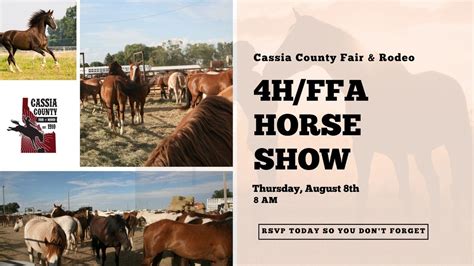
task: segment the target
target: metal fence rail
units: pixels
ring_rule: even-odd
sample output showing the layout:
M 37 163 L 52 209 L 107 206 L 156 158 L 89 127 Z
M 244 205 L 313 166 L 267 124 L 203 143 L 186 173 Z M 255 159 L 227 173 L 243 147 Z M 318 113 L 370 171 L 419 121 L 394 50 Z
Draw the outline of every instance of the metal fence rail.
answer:
M 76 46 L 50 46 L 49 48 L 54 51 L 74 51 L 76 50 Z M 1 44 L 0 47 L 0 53 L 7 53 L 7 51 Z M 32 52 L 34 52 L 33 50 Z

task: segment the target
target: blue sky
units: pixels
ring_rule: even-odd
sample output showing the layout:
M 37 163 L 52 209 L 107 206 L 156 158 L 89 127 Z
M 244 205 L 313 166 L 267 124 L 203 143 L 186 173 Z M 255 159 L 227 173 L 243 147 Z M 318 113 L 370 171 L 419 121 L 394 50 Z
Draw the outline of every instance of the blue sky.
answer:
M 82 206 L 91 206 L 97 209 L 121 209 L 119 210 L 148 208 L 153 209 L 166 208 L 170 202 L 172 196 L 176 195 L 187 196 L 194 196 L 196 201 L 205 202 L 212 194 L 216 190 L 222 189 L 223 172 L 145 172 L 0 172 L 0 185 L 5 185 L 5 202 L 18 202 L 22 211 L 27 207 L 32 207 L 43 210 L 50 210 L 54 203 L 67 207 L 67 193 L 70 193 L 71 210 L 75 210 Z M 228 188 L 232 191 L 232 175 L 227 172 Z
M 45 10 L 52 9 L 54 12 L 53 16 L 57 19 L 61 19 L 66 13 L 67 8 L 76 5 L 76 0 L 33 0 L 26 1 L 24 0 L 0 0 L 0 32 L 2 32 L 13 29 L 18 30 L 26 30 L 29 19 L 33 13 L 41 9 Z
M 221 41 L 232 41 L 232 0 L 135 0 L 81 0 L 81 52 L 85 52 L 87 62 L 98 61 L 103 61 L 107 52 L 115 53 L 123 49 L 126 44 L 141 43 L 151 46 L 156 46 L 167 40 L 181 40 L 185 43 L 205 42 L 214 43 Z

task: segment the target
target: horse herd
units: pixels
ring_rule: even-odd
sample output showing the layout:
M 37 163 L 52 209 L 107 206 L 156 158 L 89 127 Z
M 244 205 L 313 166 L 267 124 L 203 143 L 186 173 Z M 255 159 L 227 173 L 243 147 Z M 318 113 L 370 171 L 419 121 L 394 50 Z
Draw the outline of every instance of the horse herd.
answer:
M 120 251 L 131 252 L 134 245 L 132 238 L 138 227 L 143 227 L 143 260 L 142 265 L 158 265 L 166 252 L 172 254 L 173 266 L 176 262 L 185 265 L 194 262 L 200 263 L 207 262 L 213 265 L 230 265 L 232 260 L 232 212 L 221 213 L 211 212 L 206 214 L 194 212 L 164 212 L 136 211 L 120 213 L 107 213 L 99 211 L 92 212 L 87 208 L 82 208 L 74 212 L 62 210 L 62 205 L 55 205 L 50 215 L 36 215 L 32 214 L 15 217 L 14 230 L 17 232 L 24 227 L 24 238 L 30 261 L 34 262 L 36 252 L 38 262 L 49 264 L 60 265 L 63 254 L 76 251 L 79 244 L 83 245 L 86 239 L 91 239 L 91 246 L 97 261 L 105 266 L 107 247 L 115 248 L 115 264 L 119 265 Z
M 125 114 L 125 108 L 128 100 L 130 107 L 132 125 L 136 123 L 143 124 L 146 99 L 152 86 L 157 86 L 161 89 L 162 99 L 171 99 L 173 93 L 177 104 L 181 105 L 182 101 L 186 98 L 186 106 L 181 108 L 191 108 L 178 124 L 173 133 L 163 139 L 151 153 L 144 166 L 232 166 L 232 127 L 233 73 L 231 68 L 219 73 L 190 73 L 178 72 L 159 74 L 147 82 L 139 69 L 140 63 L 131 63 L 130 68 L 130 74 L 126 75 L 118 63 L 114 61 L 109 67 L 109 74 L 104 78 L 80 79 L 80 94 L 82 105 L 91 94 L 96 105 L 98 95 L 102 105 L 106 110 L 110 128 L 115 131 L 117 125 L 120 129 L 120 134 L 124 134 Z M 119 122 L 115 124 L 115 106 Z

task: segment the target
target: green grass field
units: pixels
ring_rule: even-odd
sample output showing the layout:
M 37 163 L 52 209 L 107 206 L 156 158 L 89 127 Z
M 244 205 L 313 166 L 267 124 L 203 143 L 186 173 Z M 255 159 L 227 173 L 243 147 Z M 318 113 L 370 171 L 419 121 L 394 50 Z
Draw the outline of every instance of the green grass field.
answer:
M 76 80 L 76 51 L 54 52 L 60 65 L 58 69 L 54 64 L 53 58 L 48 54 L 46 57 L 46 67 L 42 69 L 41 64 L 42 60 L 42 56 L 34 52 L 18 51 L 15 56 L 15 59 L 22 72 L 13 73 L 9 71 L 7 59 L 8 57 L 8 53 L 0 53 L 0 80 Z

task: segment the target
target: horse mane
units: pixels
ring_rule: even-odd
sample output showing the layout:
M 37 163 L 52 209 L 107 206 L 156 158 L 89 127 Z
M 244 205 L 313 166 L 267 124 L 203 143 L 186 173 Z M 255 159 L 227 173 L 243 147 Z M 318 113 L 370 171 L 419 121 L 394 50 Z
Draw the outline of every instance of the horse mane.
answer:
M 126 95 L 133 98 L 137 98 L 141 93 L 142 89 L 144 89 L 148 88 L 148 91 L 146 95 L 148 95 L 149 91 L 149 89 L 147 85 L 142 85 L 136 82 L 132 81 L 127 77 L 127 78 L 120 76 L 120 78 L 116 79 L 117 84 L 117 88 L 121 91 Z
M 183 118 L 173 133 L 161 142 L 150 155 L 148 159 L 145 163 L 145 166 L 232 166 L 232 103 L 223 97 L 217 96 L 208 96 L 195 108 Z
M 34 13 L 33 14 L 29 20 L 28 24 L 30 28 L 34 27 L 39 24 L 44 16 L 47 15 L 47 12 L 43 10 L 40 10 Z
M 109 69 L 109 75 L 116 75 L 121 76 L 127 78 L 129 78 L 122 69 L 121 65 L 116 61 L 114 61 L 114 62 L 110 64 Z
M 47 252 L 47 257 L 49 257 L 52 255 L 56 255 L 60 257 L 65 249 L 67 245 L 65 232 L 61 229 L 59 225 L 53 221 L 51 221 L 55 224 L 51 232 L 51 236 L 47 244 L 46 242 Z

